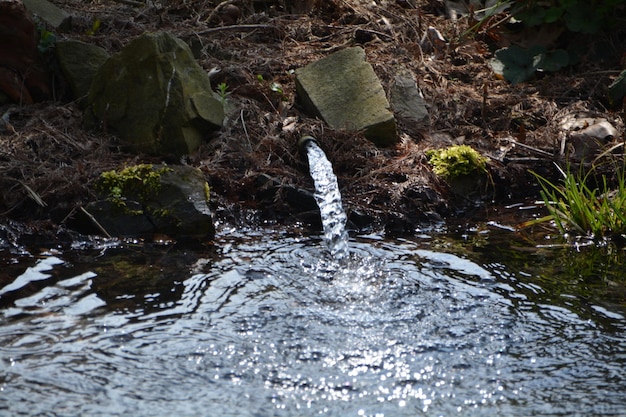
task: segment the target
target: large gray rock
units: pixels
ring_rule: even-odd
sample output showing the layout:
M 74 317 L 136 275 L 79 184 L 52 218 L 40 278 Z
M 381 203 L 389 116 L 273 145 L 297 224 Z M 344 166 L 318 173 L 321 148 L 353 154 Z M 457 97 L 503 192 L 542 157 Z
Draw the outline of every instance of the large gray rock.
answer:
M 153 154 L 179 156 L 193 152 L 204 140 L 210 131 L 221 127 L 224 116 L 222 103 L 213 95 L 208 74 L 196 62 L 188 46 L 181 40 L 166 33 L 150 33 L 133 40 L 119 53 L 109 58 L 95 75 L 88 96 L 88 106 L 85 112 L 85 123 L 87 127 L 103 127 L 118 135 L 123 143 L 136 152 L 144 152 Z
M 97 182 L 95 187 L 100 199 L 87 205 L 87 210 L 101 227 L 111 236 L 128 237 L 136 237 L 157 234 L 165 234 L 181 240 L 204 240 L 212 238 L 215 232 L 212 216 L 208 206 L 209 188 L 200 169 L 188 166 L 175 166 L 143 164 L 129 167 L 119 171 L 104 172 Z
M 109 55 L 103 48 L 93 45 L 78 41 L 70 40 L 56 42 L 55 50 L 58 64 L 72 91 L 73 96 L 82 104 L 86 103 L 86 99 L 94 76 L 100 68 L 109 57 Z
M 333 128 L 355 131 L 363 131 L 365 136 L 379 146 L 389 146 L 398 142 L 398 138 L 394 116 L 389 110 L 389 104 L 381 84 L 372 67 L 366 60 L 364 50 L 358 46 L 339 51 L 297 70 L 296 71 L 296 87 L 299 100 L 308 112 L 321 118 Z

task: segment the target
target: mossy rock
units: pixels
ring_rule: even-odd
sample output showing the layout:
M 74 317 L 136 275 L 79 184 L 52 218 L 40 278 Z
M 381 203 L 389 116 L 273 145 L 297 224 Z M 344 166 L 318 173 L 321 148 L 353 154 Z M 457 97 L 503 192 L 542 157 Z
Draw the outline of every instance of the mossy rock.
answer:
M 448 184 L 452 192 L 465 198 L 481 197 L 487 189 L 488 181 L 488 172 L 486 167 L 489 160 L 471 147 L 466 145 L 461 145 L 457 146 L 452 146 L 448 148 L 428 151 L 427 156 L 435 174 L 443 178 Z
M 215 232 L 212 217 L 208 206 L 209 188 L 200 169 L 187 166 L 175 166 L 143 164 L 125 168 L 121 170 L 104 172 L 96 182 L 95 189 L 101 199 L 88 205 L 88 210 L 107 233 L 113 236 L 126 237 L 141 237 L 157 233 L 167 235 L 180 240 L 201 240 L 213 238 Z
M 195 60 L 188 46 L 181 40 L 167 33 L 147 33 L 132 41 L 117 54 L 109 58 L 94 76 L 88 96 L 88 106 L 84 115 L 86 128 L 102 128 L 117 134 L 130 151 L 177 157 L 194 152 L 205 140 L 211 130 L 220 129 L 225 115 L 221 101 L 214 97 L 208 75 Z
M 435 173 L 447 180 L 466 175 L 481 172 L 486 173 L 486 164 L 488 160 L 470 146 L 463 145 L 453 146 L 448 148 L 428 151 L 427 155 Z
M 73 40 L 56 41 L 55 51 L 57 60 L 62 72 L 71 89 L 74 99 L 78 100 L 81 107 L 86 106 L 87 97 L 93 78 L 99 69 L 110 56 L 104 49 L 97 46 L 82 42 Z

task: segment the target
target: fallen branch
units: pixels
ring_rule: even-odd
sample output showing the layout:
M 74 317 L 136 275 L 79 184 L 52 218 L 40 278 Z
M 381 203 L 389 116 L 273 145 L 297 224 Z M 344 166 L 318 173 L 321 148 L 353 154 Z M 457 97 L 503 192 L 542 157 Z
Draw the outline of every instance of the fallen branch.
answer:
M 124 4 L 129 5 L 135 7 L 139 7 L 144 5 L 146 3 L 142 2 L 133 0 L 113 0 L 113 1 Z
M 244 30 L 267 29 L 275 29 L 275 26 L 271 25 L 263 24 L 246 24 L 244 25 L 237 25 L 223 26 L 206 29 L 196 33 L 196 35 L 203 35 L 218 32 L 232 30 Z

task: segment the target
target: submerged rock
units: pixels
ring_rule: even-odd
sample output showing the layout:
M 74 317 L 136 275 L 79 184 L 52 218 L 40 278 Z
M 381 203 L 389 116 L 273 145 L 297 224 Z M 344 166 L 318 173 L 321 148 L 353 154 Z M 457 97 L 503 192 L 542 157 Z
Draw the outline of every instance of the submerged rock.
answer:
M 96 190 L 102 199 L 88 205 L 87 210 L 103 230 L 111 236 L 128 237 L 136 237 L 154 234 L 164 234 L 180 240 L 204 240 L 212 238 L 215 232 L 211 213 L 208 206 L 209 188 L 200 169 L 187 166 L 175 166 L 143 164 L 126 168 L 120 171 L 111 171 L 103 173 L 97 183 Z
M 152 33 L 143 35 L 129 43 L 121 52 L 108 59 L 94 77 L 88 96 L 88 107 L 85 113 L 85 123 L 87 127 L 99 127 L 113 131 L 131 150 L 153 154 L 179 156 L 190 153 L 197 149 L 210 131 L 221 127 L 224 116 L 222 102 L 213 96 L 209 76 L 194 59 L 192 52 L 183 41 L 167 33 Z
M 379 146 L 389 146 L 398 142 L 395 120 L 381 84 L 371 66 L 366 60 L 364 49 L 358 47 L 343 49 L 296 71 L 296 88 L 299 99 L 308 112 L 321 118 L 333 128 L 354 131 L 363 131 L 366 137 Z

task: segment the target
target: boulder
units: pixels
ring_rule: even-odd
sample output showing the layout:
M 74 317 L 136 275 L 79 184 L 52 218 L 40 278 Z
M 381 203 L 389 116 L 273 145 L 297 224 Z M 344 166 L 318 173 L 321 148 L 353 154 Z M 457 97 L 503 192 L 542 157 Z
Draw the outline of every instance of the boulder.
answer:
M 191 153 L 199 147 L 210 131 L 221 127 L 224 116 L 222 102 L 213 95 L 209 76 L 194 59 L 190 48 L 181 40 L 167 33 L 147 33 L 132 41 L 117 54 L 109 58 L 94 76 L 88 96 L 88 104 L 85 114 L 85 124 L 87 128 L 102 127 L 118 135 L 122 143 L 132 151 L 177 157 Z
M 103 173 L 97 182 L 95 187 L 100 199 L 87 205 L 87 211 L 104 231 L 112 236 L 125 237 L 139 237 L 157 234 L 164 234 L 179 240 L 202 241 L 213 238 L 215 231 L 211 213 L 208 206 L 209 190 L 203 174 L 199 169 L 185 165 L 176 166 L 141 164 L 118 171 L 111 171 Z
M 86 103 L 86 98 L 90 88 L 93 77 L 110 56 L 103 48 L 83 42 L 71 40 L 65 40 L 56 42 L 55 52 L 57 61 L 62 72 L 71 89 L 74 99 L 78 99 L 80 103 Z
M 364 49 L 358 47 L 344 49 L 296 70 L 296 87 L 299 100 L 307 112 L 322 118 L 327 124 L 336 129 L 343 129 L 353 131 L 363 131 L 365 136 L 379 146 L 389 146 L 398 142 L 395 120 L 381 84 L 372 67 L 366 60 Z
M 20 0 L 0 0 L 0 91 L 13 102 L 20 104 L 32 104 L 33 102 L 45 100 L 50 97 L 49 78 L 45 70 L 37 49 L 39 40 L 32 18 Z

